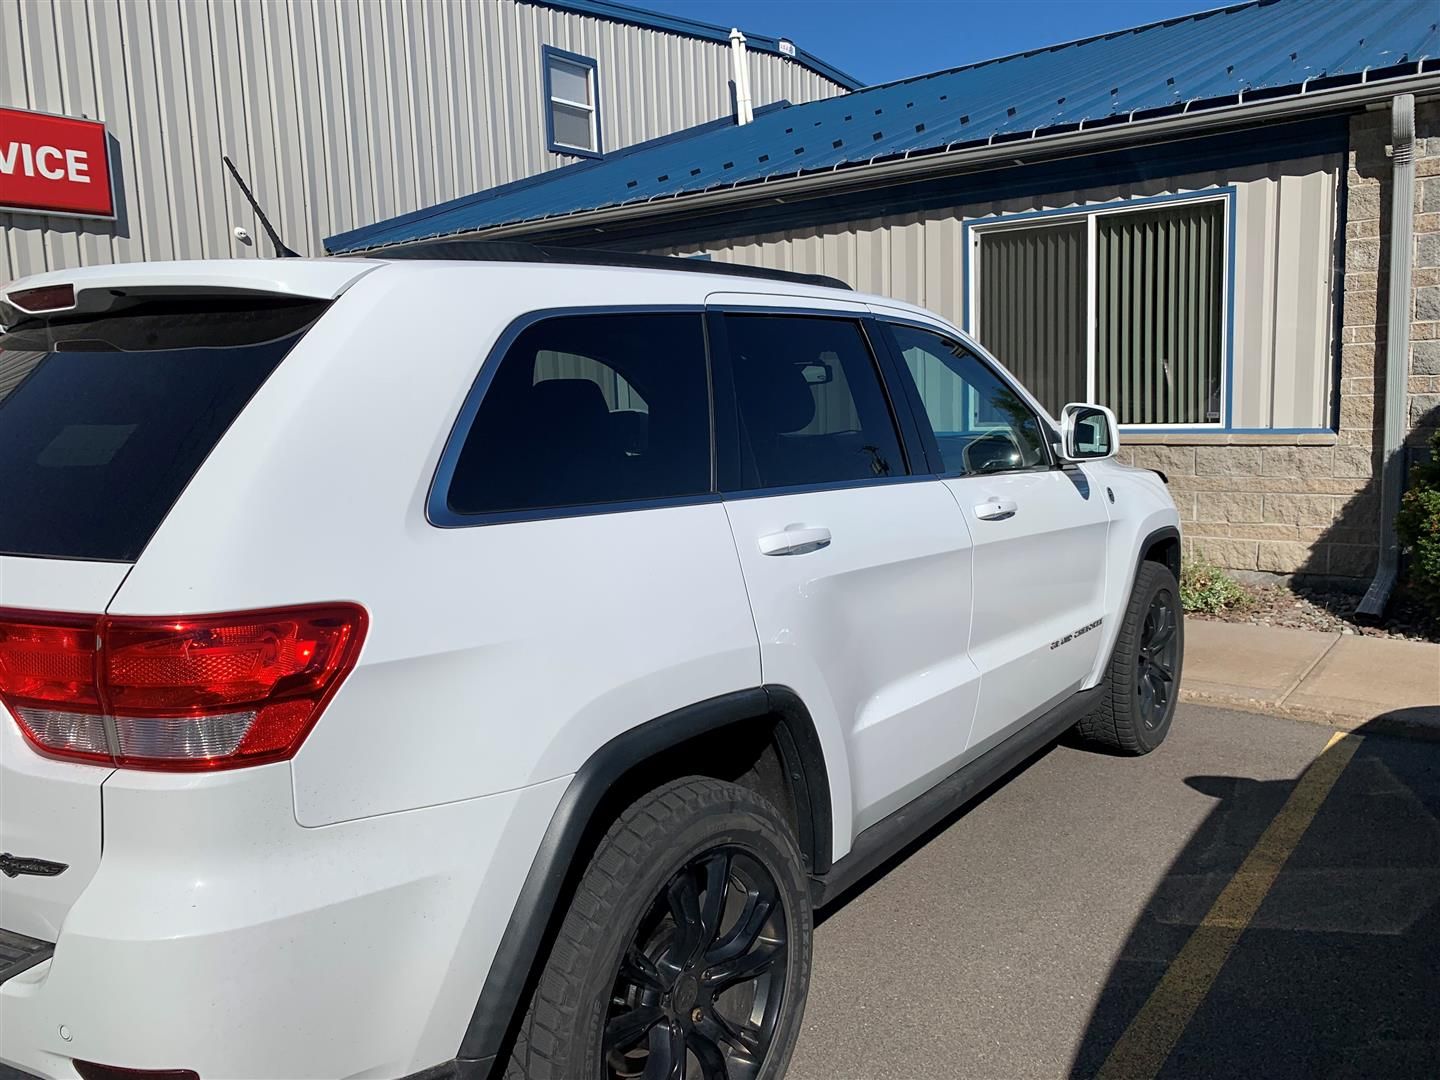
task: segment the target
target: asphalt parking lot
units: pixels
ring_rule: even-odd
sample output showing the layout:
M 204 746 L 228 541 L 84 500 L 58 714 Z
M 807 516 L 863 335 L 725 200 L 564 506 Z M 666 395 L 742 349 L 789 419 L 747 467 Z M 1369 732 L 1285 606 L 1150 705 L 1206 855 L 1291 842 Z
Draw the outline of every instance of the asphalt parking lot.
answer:
M 1125 1077 L 1440 1077 L 1440 742 L 1363 734 L 1345 737 L 1324 726 L 1184 705 L 1168 742 L 1149 758 L 1124 760 L 1057 745 L 822 915 L 817 934 L 813 986 L 790 1080 Z

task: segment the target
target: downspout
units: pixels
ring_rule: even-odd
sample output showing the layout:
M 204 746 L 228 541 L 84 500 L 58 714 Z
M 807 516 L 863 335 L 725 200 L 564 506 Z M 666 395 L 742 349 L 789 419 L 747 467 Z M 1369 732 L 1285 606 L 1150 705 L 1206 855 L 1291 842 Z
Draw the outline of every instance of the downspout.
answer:
M 731 47 L 732 75 L 735 89 L 736 119 L 738 125 L 745 125 L 753 122 L 753 107 L 750 82 L 750 76 L 745 35 L 737 28 L 732 28 L 729 37 Z
M 1395 525 L 1404 483 L 1404 455 L 1410 335 L 1413 250 L 1413 209 L 1415 188 L 1414 133 L 1414 94 L 1401 94 L 1392 99 L 1392 208 L 1390 235 L 1390 262 L 1387 319 L 1383 448 L 1380 472 L 1380 545 L 1377 572 L 1357 610 L 1357 614 L 1377 619 L 1383 612 L 1397 579 L 1399 555 Z

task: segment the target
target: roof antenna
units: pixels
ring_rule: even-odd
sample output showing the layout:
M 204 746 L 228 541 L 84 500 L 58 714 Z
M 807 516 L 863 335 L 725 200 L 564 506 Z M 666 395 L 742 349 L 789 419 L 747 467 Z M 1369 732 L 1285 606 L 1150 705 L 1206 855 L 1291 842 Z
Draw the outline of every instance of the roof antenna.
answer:
M 285 245 L 260 206 L 228 155 L 222 155 L 222 160 L 230 172 L 264 228 L 275 248 L 276 257 L 300 257 L 297 253 Z

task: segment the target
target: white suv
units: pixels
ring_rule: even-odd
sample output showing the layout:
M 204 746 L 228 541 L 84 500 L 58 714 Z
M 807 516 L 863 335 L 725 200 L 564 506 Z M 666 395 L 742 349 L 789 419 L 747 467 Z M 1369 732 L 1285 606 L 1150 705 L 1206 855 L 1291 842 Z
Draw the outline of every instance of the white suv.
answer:
M 293 1080 L 324 1077 L 771 1078 L 782 1076 L 798 1033 L 810 973 L 812 911 L 1066 729 L 1125 754 L 1154 749 L 1172 721 L 1182 651 L 1177 514 L 1160 475 L 1117 464 L 1115 419 L 1102 407 L 1066 405 L 1058 423 L 973 341 L 930 312 L 814 279 L 689 261 L 539 253 L 440 243 L 381 258 L 144 264 L 51 273 L 11 284 L 0 300 L 0 771 L 0 1075 L 95 1080 Z

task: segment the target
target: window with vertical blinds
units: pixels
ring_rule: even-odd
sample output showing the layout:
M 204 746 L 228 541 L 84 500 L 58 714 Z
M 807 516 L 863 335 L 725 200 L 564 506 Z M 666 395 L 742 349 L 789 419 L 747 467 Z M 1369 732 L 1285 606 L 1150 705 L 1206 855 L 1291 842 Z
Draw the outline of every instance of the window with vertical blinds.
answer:
M 1106 211 L 1064 217 L 1061 223 L 982 230 L 977 255 L 976 308 L 978 338 L 1055 414 L 1067 402 L 1091 397 L 1113 409 L 1122 424 L 1174 425 L 1211 424 L 1221 422 L 1222 319 L 1226 281 L 1224 262 L 1224 205 L 1215 200 L 1129 211 Z M 1094 289 L 1086 277 L 1094 268 Z
M 1085 399 L 1087 383 L 1087 225 L 1083 218 L 1076 223 L 1001 229 L 985 234 L 980 245 L 978 308 L 979 340 L 1056 416 L 1065 403 Z
M 1097 221 L 1096 252 L 1097 297 L 1096 392 L 1100 401 L 1110 406 L 1123 424 L 1194 424 L 1220 420 L 1220 349 L 1223 276 L 1223 206 L 1210 202 L 1149 211 L 1103 215 Z

